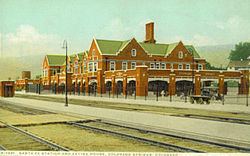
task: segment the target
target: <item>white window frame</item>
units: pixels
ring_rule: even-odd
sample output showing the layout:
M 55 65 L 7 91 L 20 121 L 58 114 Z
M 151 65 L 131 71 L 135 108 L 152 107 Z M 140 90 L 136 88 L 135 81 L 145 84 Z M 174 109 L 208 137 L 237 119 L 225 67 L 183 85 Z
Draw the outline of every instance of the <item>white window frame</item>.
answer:
M 136 56 L 137 50 L 136 49 L 132 49 L 131 52 L 131 56 L 134 57 Z
M 110 61 L 110 71 L 112 71 L 116 70 L 116 65 L 115 61 Z M 113 66 L 113 67 L 112 68 L 112 66 Z
M 131 69 L 136 69 L 136 62 L 131 62 Z
M 93 62 L 89 62 L 88 65 L 88 70 L 89 72 L 93 72 Z
M 85 61 L 83 64 L 83 72 L 86 72 L 87 70 L 87 63 Z
M 150 63 L 150 69 L 155 69 L 155 63 Z
M 78 63 L 80 62 L 75 62 L 74 65 L 74 74 L 78 74 L 78 70 L 79 64 Z
M 67 69 L 66 67 L 67 72 L 71 72 L 71 65 L 69 64 L 67 64 Z
M 188 70 L 192 69 L 190 67 L 190 64 L 186 64 L 186 69 Z
M 184 52 L 180 51 L 178 53 L 178 58 L 181 59 L 183 58 L 183 53 Z
M 161 69 L 166 69 L 166 63 L 161 63 Z
M 184 69 L 183 68 L 183 64 L 178 64 L 178 70 Z M 180 69 L 180 67 L 181 67 L 181 68 Z
M 93 71 L 96 72 L 98 68 L 98 62 L 94 62 L 93 65 Z
M 198 70 L 203 70 L 203 65 L 202 64 L 198 64 Z
M 44 76 L 45 77 L 49 76 L 48 75 L 48 72 L 47 71 L 49 70 L 45 69 L 43 70 Z
M 126 65 L 128 64 L 127 61 L 123 61 L 122 64 L 122 70 L 127 70 L 128 66 Z M 124 69 L 124 67 L 125 67 L 125 68 Z
M 158 61 L 155 65 L 155 69 L 160 69 L 160 63 Z

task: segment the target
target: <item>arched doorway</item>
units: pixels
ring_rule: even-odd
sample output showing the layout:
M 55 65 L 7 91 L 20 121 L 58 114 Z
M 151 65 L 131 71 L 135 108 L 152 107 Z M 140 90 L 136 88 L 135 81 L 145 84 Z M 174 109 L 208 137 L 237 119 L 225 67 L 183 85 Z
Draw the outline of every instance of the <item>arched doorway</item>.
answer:
M 119 94 L 119 95 L 123 93 L 123 82 L 121 81 L 117 81 L 116 88 L 117 86 L 116 91 L 117 89 L 117 94 Z
M 81 86 L 81 82 L 79 81 L 77 84 L 77 93 L 79 96 L 81 91 L 80 90 Z
M 239 81 L 233 80 L 225 80 L 224 83 L 224 91 L 225 95 L 232 95 L 236 96 L 237 95 L 240 93 L 240 85 Z
M 92 82 L 91 84 L 90 82 L 89 89 L 89 93 L 95 95 L 96 95 L 97 89 L 97 83 L 96 82 Z
M 54 94 L 58 94 L 57 93 L 58 88 L 57 90 L 58 86 L 58 85 L 55 81 L 54 86 Z
M 82 94 L 85 95 L 86 93 L 86 83 L 84 81 L 82 84 Z
M 193 88 L 194 90 L 194 86 L 192 82 L 193 81 L 184 80 L 180 80 L 182 81 L 177 81 L 176 84 L 176 92 L 177 96 L 179 96 L 183 94 L 185 95 L 189 95 L 192 94 Z
M 62 95 L 65 91 L 65 83 L 60 83 L 58 87 L 58 93 L 62 93 Z
M 148 95 L 154 95 L 158 94 L 159 95 L 161 94 L 165 96 L 166 95 L 168 95 L 168 82 L 166 81 L 159 80 L 155 80 L 153 81 L 149 81 L 148 86 Z
M 130 80 L 127 86 L 127 95 L 135 95 L 136 93 L 136 81 L 134 80 Z
M 71 88 L 71 93 L 74 94 L 75 94 L 75 86 L 76 82 L 73 82 Z
M 107 81 L 105 85 L 106 94 L 107 92 L 111 92 L 112 82 L 111 81 Z

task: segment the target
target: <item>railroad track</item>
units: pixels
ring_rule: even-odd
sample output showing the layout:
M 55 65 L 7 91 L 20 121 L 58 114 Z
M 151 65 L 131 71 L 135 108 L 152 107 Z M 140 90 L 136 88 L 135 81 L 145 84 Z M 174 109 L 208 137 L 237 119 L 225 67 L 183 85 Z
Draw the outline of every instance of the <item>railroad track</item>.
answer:
M 178 134 L 173 134 L 165 132 L 159 132 L 141 128 L 136 128 L 133 126 L 129 126 L 122 124 L 122 125 L 118 123 L 108 121 L 96 120 L 94 121 L 98 122 L 103 123 L 103 124 L 115 126 L 119 127 L 132 129 L 140 131 L 145 131 L 143 132 L 157 134 L 165 136 L 174 137 L 184 140 L 186 140 L 185 139 L 202 143 L 207 144 L 218 146 L 224 147 L 227 148 L 235 149 L 244 152 L 250 152 L 250 147 L 247 145 L 243 147 L 230 144 L 223 143 L 219 142 L 212 141 L 203 139 L 200 139 L 194 136 L 190 136 L 190 137 L 182 135 L 184 134 L 176 135 Z
M 24 135 L 33 140 L 41 144 L 42 145 L 44 145 L 48 147 L 53 150 L 58 151 L 69 151 L 69 149 L 61 146 L 49 141 L 42 138 L 38 136 L 23 130 L 12 125 L 6 123 L 2 121 L 0 121 L 2 123 L 7 127 L 5 128 L 8 128 L 20 134 Z M 5 150 L 5 148 L 3 147 L 1 148 Z
M 67 122 L 67 123 L 80 128 L 98 132 L 114 135 L 125 138 L 130 139 L 137 141 L 143 142 L 148 144 L 153 145 L 164 148 L 170 148 L 176 150 L 174 151 L 183 152 L 206 152 L 206 151 L 195 148 L 194 148 L 187 146 L 176 145 L 174 144 L 148 138 L 138 136 L 125 133 L 123 133 L 98 127 L 94 126 L 86 125 L 82 125 L 81 123 L 73 122 Z M 135 126 L 127 126 L 129 124 L 124 125 L 121 123 L 117 123 L 105 121 L 94 121 L 95 123 L 99 123 L 109 125 L 126 129 L 135 130 L 145 133 L 150 133 L 156 135 L 160 135 L 166 137 L 171 137 L 176 138 L 180 140 L 184 140 L 196 142 L 201 144 L 205 144 L 209 146 L 217 146 L 221 148 L 230 149 L 239 152 L 250 152 L 250 150 L 249 146 L 245 147 L 235 146 L 231 144 L 226 144 L 205 140 L 198 139 L 194 136 L 195 137 L 188 137 L 180 135 L 174 135 L 170 133 L 165 132 L 163 133 L 153 131 L 146 129 L 139 128 L 135 128 Z M 58 150 L 63 150 L 67 151 L 69 149 L 61 149 L 57 147 L 55 147 L 51 149 Z M 12 126 L 16 129 L 17 127 Z M 216 151 L 219 152 L 221 151 Z
M 0 151 L 5 151 L 7 149 L 5 148 L 4 147 L 0 145 Z
M 104 133 L 130 139 L 148 144 L 164 148 L 169 148 L 175 151 L 180 152 L 199 152 L 197 153 L 211 152 L 211 148 L 213 148 L 214 152 L 221 152 L 220 150 L 226 151 L 229 152 L 250 152 L 250 148 L 241 147 L 237 146 L 220 143 L 203 140 L 198 139 L 194 138 L 188 138 L 183 136 L 179 136 L 171 134 L 152 131 L 153 130 L 147 130 L 139 128 L 136 128 L 129 126 L 122 125 L 115 123 L 105 121 L 97 120 L 93 121 L 94 125 L 92 124 L 91 126 L 91 122 L 85 123 L 68 122 L 68 124 L 72 125 L 76 127 L 101 133 Z M 137 132 L 142 133 L 146 135 L 144 135 L 132 133 L 133 134 L 124 132 L 125 129 L 129 131 L 132 130 L 139 131 Z M 186 143 L 182 144 L 170 143 L 175 141 L 177 142 L 186 141 Z M 152 137 L 146 137 L 150 135 L 158 136 L 159 139 Z M 168 141 L 164 140 L 161 139 L 164 138 L 168 138 Z M 206 147 L 210 148 L 210 151 L 206 149 L 203 148 Z M 114 127 L 116 127 L 119 129 L 115 130 L 114 131 Z M 106 128 L 110 126 L 112 127 L 110 128 Z M 97 125 L 100 124 L 99 126 Z
M 72 125 L 79 128 L 93 131 L 101 133 L 105 133 L 111 135 L 109 134 L 113 135 L 128 139 L 130 139 L 141 142 L 152 145 L 157 146 L 163 148 L 172 149 L 179 152 L 194 152 L 203 153 L 203 151 L 201 151 L 185 147 L 183 147 L 175 145 L 162 142 L 161 142 L 154 140 L 148 139 L 141 137 L 124 133 L 117 132 L 110 130 L 99 128 L 92 126 L 83 125 L 75 122 L 68 122 L 68 124 Z

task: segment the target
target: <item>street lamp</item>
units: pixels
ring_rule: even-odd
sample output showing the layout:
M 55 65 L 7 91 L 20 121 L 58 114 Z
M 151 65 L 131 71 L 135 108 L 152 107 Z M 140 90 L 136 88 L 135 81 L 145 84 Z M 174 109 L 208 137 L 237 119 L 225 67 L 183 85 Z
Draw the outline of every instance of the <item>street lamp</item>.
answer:
M 67 45 L 67 41 L 65 39 L 63 42 L 63 47 L 61 47 L 66 49 L 66 59 L 65 57 L 66 63 L 65 78 L 65 106 L 68 107 L 68 103 L 67 88 L 67 77 L 68 63 L 67 64 L 68 60 L 68 58 L 67 51 L 68 49 Z
M 246 78 L 247 79 L 246 84 L 246 106 L 248 106 L 248 102 L 249 90 L 249 75 L 247 75 Z
M 194 95 L 194 66 L 195 68 L 194 63 L 194 53 L 192 49 L 192 95 Z

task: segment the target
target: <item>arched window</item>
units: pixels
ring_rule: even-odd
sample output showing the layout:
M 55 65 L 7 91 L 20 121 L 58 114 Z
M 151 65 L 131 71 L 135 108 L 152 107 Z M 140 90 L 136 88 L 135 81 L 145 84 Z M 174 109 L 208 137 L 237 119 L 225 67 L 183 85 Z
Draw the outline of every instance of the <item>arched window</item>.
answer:
M 110 70 L 113 71 L 115 70 L 115 61 L 110 61 Z
M 131 52 L 131 56 L 135 57 L 136 55 L 136 49 L 132 49 Z
M 178 58 L 181 59 L 183 58 L 183 53 L 184 52 L 180 51 L 178 53 Z
M 198 70 L 203 70 L 203 68 L 202 64 L 198 64 Z

